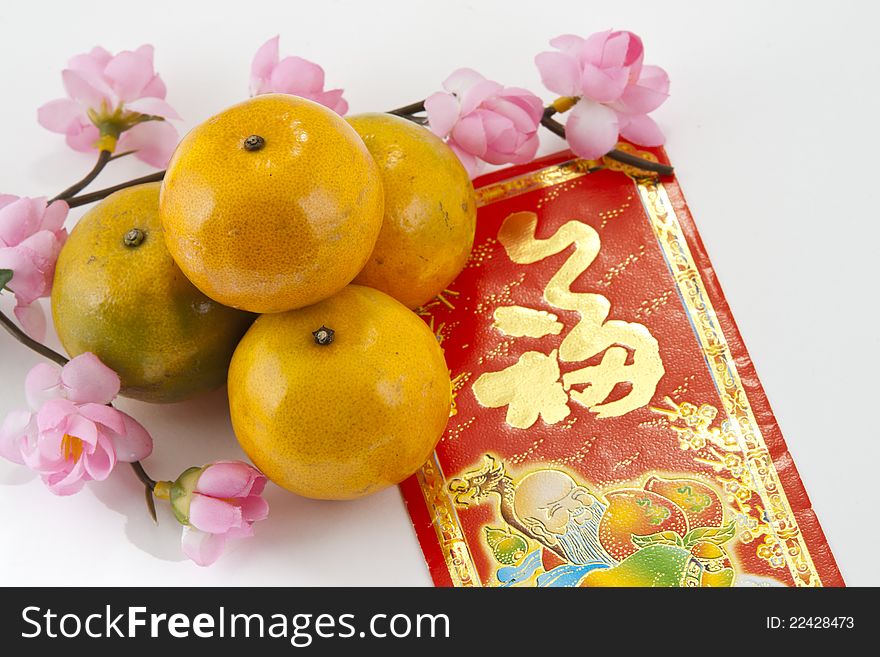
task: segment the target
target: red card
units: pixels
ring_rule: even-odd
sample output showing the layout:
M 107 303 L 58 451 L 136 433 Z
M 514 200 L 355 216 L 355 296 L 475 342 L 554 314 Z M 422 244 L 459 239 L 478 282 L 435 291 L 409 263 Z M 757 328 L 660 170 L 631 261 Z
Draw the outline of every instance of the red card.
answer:
M 475 180 L 480 208 L 474 249 L 469 264 L 444 296 L 421 311 L 441 340 L 454 381 L 454 413 L 432 459 L 401 487 L 435 584 L 463 586 L 620 586 L 843 585 L 843 581 L 720 288 L 676 180 L 658 179 L 611 161 L 582 161 L 563 153 Z M 666 161 L 659 148 L 641 155 Z

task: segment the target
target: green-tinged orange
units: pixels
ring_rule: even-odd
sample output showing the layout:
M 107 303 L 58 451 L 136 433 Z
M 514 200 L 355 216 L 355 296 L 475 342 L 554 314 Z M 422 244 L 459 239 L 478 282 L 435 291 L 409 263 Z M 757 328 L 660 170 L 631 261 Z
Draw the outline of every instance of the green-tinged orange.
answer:
M 621 561 L 639 548 L 633 541 L 633 536 L 647 536 L 666 531 L 670 531 L 684 537 L 689 529 L 686 517 L 680 508 L 667 498 L 652 492 L 635 488 L 613 490 L 605 495 L 609 505 L 601 518 L 599 529 L 599 536 L 602 546 L 614 559 Z
M 383 292 L 352 284 L 326 300 L 298 310 L 259 317 L 236 349 L 229 371 L 229 397 L 232 425 L 240 444 L 259 469 L 276 484 L 309 498 L 346 499 L 363 496 L 397 483 L 413 474 L 430 456 L 448 421 L 451 401 L 451 384 L 443 354 L 433 333 L 419 317 Z
M 679 479 L 673 480 L 652 475 L 644 484 L 644 488 L 669 499 L 682 509 L 688 521 L 688 525 L 692 529 L 703 527 L 719 527 L 723 524 L 724 514 L 724 507 L 718 495 L 711 487 L 704 483 L 693 479 Z
M 160 204 L 168 249 L 188 278 L 209 297 L 229 306 L 262 313 L 279 312 L 308 305 L 328 297 L 347 285 L 362 268 L 372 250 L 383 219 L 383 192 L 378 168 L 357 133 L 337 114 L 314 102 L 286 94 L 261 95 L 222 111 L 192 130 L 178 145 L 164 179 Z
M 233 349 L 254 318 L 251 314 L 225 307 L 205 296 L 187 280 L 167 251 L 158 214 L 159 182 L 128 188 L 111 195 L 84 215 L 73 229 L 58 259 L 52 294 L 52 308 L 56 331 L 66 351 L 73 357 L 89 350 L 120 375 L 124 395 L 147 401 L 160 402 L 178 401 L 223 384 Z
M 387 114 L 366 114 L 348 118 L 349 122 L 361 136 L 380 169 L 385 193 L 385 213 L 382 228 L 370 258 L 354 282 L 384 291 L 412 309 L 425 304 L 446 288 L 465 266 L 473 243 L 476 218 L 476 205 L 474 188 L 466 171 L 453 151 L 441 140 L 428 130 L 404 119 Z

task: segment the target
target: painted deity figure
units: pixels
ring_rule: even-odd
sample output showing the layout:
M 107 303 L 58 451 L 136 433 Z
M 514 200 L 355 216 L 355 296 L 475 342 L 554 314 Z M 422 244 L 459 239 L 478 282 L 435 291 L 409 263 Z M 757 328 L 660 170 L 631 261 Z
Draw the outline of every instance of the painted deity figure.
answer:
M 500 565 L 494 577 L 501 586 L 531 584 L 541 586 L 732 586 L 736 571 L 723 545 L 735 535 L 735 522 L 724 522 L 724 509 L 715 490 L 701 481 L 650 476 L 642 486 L 619 487 L 602 494 L 572 473 L 553 467 L 536 468 L 515 481 L 495 458 L 488 454 L 485 466 L 451 481 L 448 487 L 458 506 L 463 508 L 498 498 L 501 519 L 507 528 L 486 527 L 487 545 Z M 520 548 L 511 553 L 511 546 Z

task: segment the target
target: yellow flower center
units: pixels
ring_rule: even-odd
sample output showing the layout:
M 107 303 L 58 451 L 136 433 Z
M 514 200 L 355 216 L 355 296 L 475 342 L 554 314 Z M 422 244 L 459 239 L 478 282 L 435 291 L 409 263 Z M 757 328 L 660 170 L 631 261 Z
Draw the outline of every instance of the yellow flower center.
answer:
M 61 451 L 64 458 L 68 459 L 72 458 L 74 462 L 77 462 L 80 458 L 83 452 L 83 447 L 82 440 L 74 436 L 65 433 L 61 443 Z
M 174 482 L 162 481 L 157 481 L 153 490 L 153 494 L 157 499 L 164 500 L 171 500 L 171 489 Z
M 560 97 L 555 100 L 552 104 L 552 106 L 557 112 L 562 113 L 566 112 L 574 106 L 578 101 L 580 97 Z

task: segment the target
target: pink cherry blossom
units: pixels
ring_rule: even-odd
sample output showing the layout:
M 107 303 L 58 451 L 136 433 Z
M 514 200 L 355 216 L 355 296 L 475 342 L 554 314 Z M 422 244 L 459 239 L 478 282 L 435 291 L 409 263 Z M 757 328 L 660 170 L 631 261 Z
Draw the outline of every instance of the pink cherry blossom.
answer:
M 182 547 L 185 554 L 198 565 L 205 566 L 212 564 L 219 558 L 229 538 L 249 537 L 253 535 L 253 523 L 268 517 L 268 504 L 261 496 L 266 483 L 266 477 L 253 467 L 240 461 L 220 461 L 204 467 L 199 475 L 189 501 L 188 522 L 183 528 Z
M 594 34 L 586 39 L 573 35 L 561 35 L 549 43 L 559 50 L 537 54 L 535 61 L 545 86 L 561 96 L 579 98 L 566 123 L 566 137 L 573 151 L 581 157 L 589 159 L 600 157 L 614 148 L 620 136 L 642 146 L 657 146 L 664 143 L 664 135 L 648 113 L 658 108 L 668 97 L 669 78 L 661 67 L 643 65 L 644 50 L 641 39 L 635 34 L 625 31 L 607 31 Z
M 443 83 L 444 92 L 437 92 L 426 98 L 425 104 L 430 130 L 440 137 L 446 139 L 472 177 L 478 172 L 481 161 L 493 164 L 530 162 L 539 146 L 537 132 L 543 112 L 542 101 L 528 90 L 512 87 L 504 87 L 499 83 L 488 80 L 474 70 L 463 68 L 452 73 Z
M 340 115 L 344 115 L 348 110 L 348 103 L 343 97 L 344 89 L 324 90 L 325 74 L 321 66 L 305 59 L 293 56 L 279 59 L 279 44 L 280 36 L 276 36 L 270 39 L 258 49 L 252 61 L 250 87 L 252 96 L 271 93 L 283 93 L 295 95 L 320 103 Z
M 50 131 L 66 135 L 67 144 L 76 151 L 96 152 L 99 146 L 109 150 L 136 151 L 136 156 L 154 167 L 165 167 L 179 139 L 177 129 L 166 120 L 181 118 L 165 100 L 166 88 L 153 66 L 154 48 L 150 45 L 144 45 L 134 51 L 123 51 L 115 55 L 100 47 L 72 58 L 61 74 L 68 97 L 51 101 L 38 109 L 38 122 Z
M 63 227 L 69 208 L 65 202 L 57 201 L 47 205 L 46 198 L 21 198 L 10 195 L 0 195 L 0 269 L 12 270 L 13 278 L 5 285 L 16 297 L 15 315 L 27 333 L 39 341 L 45 335 L 46 321 L 42 310 L 35 301 L 50 294 L 54 276 L 56 260 L 67 237 L 67 232 Z
M 128 415 L 108 405 L 119 394 L 120 378 L 91 352 L 73 358 L 62 368 L 44 363 L 34 367 L 27 376 L 25 386 L 31 411 L 12 411 L 0 426 L 0 455 L 13 462 L 24 465 L 38 473 L 52 492 L 58 495 L 70 495 L 80 490 L 87 481 L 106 479 L 118 461 L 131 462 L 145 458 L 152 451 L 152 441 L 145 428 Z

